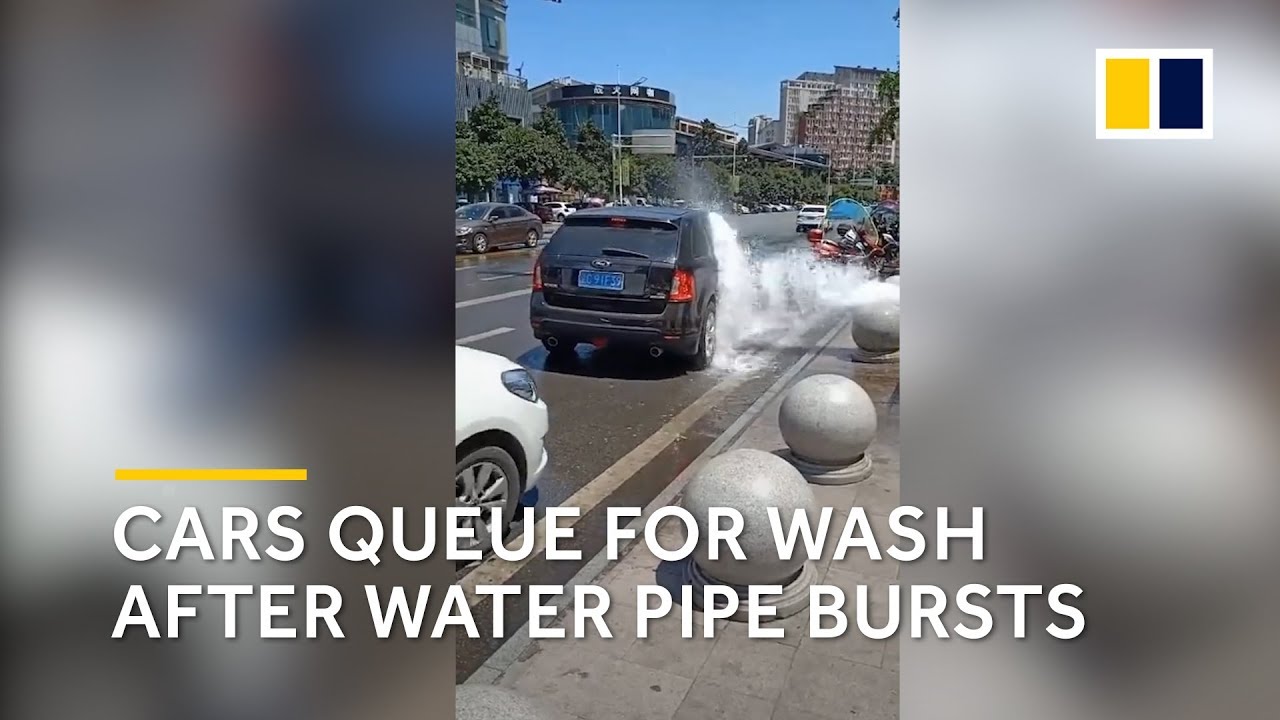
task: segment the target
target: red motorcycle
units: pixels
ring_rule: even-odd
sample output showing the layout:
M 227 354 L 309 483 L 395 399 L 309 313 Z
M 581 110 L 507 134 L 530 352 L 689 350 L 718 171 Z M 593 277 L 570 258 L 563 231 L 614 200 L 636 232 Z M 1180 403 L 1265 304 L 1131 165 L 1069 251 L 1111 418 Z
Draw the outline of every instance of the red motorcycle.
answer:
M 825 262 L 862 266 L 874 273 L 884 276 L 898 273 L 897 242 L 890 236 L 885 236 L 879 243 L 873 244 L 862 238 L 852 229 L 836 235 L 838 239 L 827 238 L 821 230 L 814 230 L 808 236 L 816 259 Z

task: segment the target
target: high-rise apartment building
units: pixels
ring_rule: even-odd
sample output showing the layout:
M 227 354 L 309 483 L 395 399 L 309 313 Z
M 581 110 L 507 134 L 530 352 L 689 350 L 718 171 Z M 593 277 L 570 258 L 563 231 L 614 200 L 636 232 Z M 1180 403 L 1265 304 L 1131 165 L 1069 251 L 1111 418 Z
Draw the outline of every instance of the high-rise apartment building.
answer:
M 785 80 L 781 82 L 779 122 L 782 143 L 806 145 L 822 149 L 830 157 L 835 168 L 841 170 L 866 168 L 875 163 L 893 161 L 895 149 L 887 145 L 868 149 L 867 145 L 870 135 L 884 108 L 877 91 L 880 80 L 887 70 L 871 68 L 837 66 L 834 73 L 805 72 L 793 80 Z

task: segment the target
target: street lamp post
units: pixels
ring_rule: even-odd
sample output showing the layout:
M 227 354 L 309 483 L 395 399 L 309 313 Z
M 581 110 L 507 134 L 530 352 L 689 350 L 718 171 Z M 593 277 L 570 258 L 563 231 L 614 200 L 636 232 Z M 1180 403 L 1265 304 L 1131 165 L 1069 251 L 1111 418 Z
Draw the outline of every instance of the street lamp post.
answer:
M 615 170 L 617 185 L 616 203 L 621 203 L 623 195 L 622 149 L 623 134 L 622 129 L 622 87 L 630 88 L 643 83 L 647 81 L 647 77 L 643 77 L 625 86 L 621 82 L 621 76 L 620 65 L 616 65 L 617 77 L 617 83 L 615 87 L 615 94 L 617 99 L 616 110 L 617 118 L 614 146 Z
M 615 202 L 621 204 L 623 191 L 622 162 L 622 103 L 621 82 L 620 65 L 616 65 L 617 83 L 615 87 L 615 92 L 617 99 L 616 113 L 617 117 L 617 128 L 615 138 L 615 164 L 617 180 L 617 193 Z
M 737 151 L 739 143 L 736 137 L 733 143 L 731 167 L 731 200 L 736 203 L 737 201 L 737 178 L 736 169 Z M 734 129 L 747 129 L 747 126 L 738 125 L 734 117 L 735 122 L 728 127 Z

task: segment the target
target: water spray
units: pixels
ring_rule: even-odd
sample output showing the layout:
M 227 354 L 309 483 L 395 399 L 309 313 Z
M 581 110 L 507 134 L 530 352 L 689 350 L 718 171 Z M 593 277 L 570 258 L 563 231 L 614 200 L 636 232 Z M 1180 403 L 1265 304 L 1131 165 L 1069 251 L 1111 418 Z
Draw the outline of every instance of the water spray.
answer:
M 898 285 L 882 282 L 866 269 L 858 266 L 816 262 L 807 246 L 780 253 L 759 254 L 742 243 L 737 232 L 720 213 L 710 213 L 712 241 L 719 265 L 718 310 L 715 367 L 736 372 L 749 372 L 761 369 L 768 361 L 772 351 L 780 348 L 785 339 L 831 322 L 861 304 L 899 296 Z

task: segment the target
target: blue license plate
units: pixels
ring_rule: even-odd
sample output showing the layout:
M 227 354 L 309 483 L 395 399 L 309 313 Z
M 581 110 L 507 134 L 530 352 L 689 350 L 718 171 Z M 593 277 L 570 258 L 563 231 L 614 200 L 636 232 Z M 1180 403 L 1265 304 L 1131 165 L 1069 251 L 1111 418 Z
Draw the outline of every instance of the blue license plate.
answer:
M 578 286 L 582 288 L 621 291 L 624 286 L 624 277 L 622 273 L 614 272 L 602 272 L 581 270 L 578 277 Z

